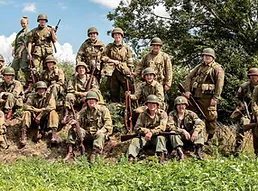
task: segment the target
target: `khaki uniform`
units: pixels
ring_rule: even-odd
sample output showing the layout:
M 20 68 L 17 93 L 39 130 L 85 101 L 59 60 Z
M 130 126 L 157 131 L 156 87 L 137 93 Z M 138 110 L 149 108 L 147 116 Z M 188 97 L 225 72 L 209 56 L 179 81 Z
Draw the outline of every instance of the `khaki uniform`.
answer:
M 141 137 L 133 138 L 128 150 L 128 156 L 132 155 L 130 156 L 136 157 L 139 153 L 143 146 L 147 144 L 151 144 L 157 147 L 155 148 L 156 153 L 167 153 L 166 144 L 166 138 L 163 136 L 159 135 L 159 133 L 164 131 L 166 130 L 167 120 L 168 119 L 167 114 L 164 110 L 158 109 L 156 114 L 154 118 L 150 117 L 149 111 L 147 108 L 147 110 L 140 114 L 136 123 L 135 128 L 135 129 L 138 133 L 143 134 L 146 129 L 150 129 L 153 134 L 151 140 L 147 142 L 141 135 Z
M 164 101 L 164 93 L 163 86 L 155 80 L 153 80 L 151 84 L 146 83 L 146 82 L 139 83 L 139 84 L 136 88 L 135 93 L 130 95 L 130 98 L 133 100 L 139 100 L 139 104 L 142 105 L 144 105 L 146 100 L 148 96 L 152 94 L 157 96 L 159 100 L 160 104 L 160 108 L 164 109 L 165 104 Z
M 92 42 L 91 39 L 86 39 L 80 47 L 77 53 L 76 59 L 76 63 L 83 62 L 85 62 L 87 67 L 87 71 L 89 71 L 89 72 L 95 67 L 96 67 L 97 72 L 96 70 L 95 74 L 100 75 L 102 58 L 105 47 L 105 46 L 102 41 L 97 40 L 96 42 Z M 96 61 L 97 61 L 96 66 L 95 66 L 94 66 Z
M 21 32 L 20 30 L 16 36 L 14 43 L 14 48 L 15 56 L 13 61 L 11 65 L 12 69 L 13 67 L 15 71 L 16 80 L 17 78 L 19 69 L 21 68 L 21 69 L 25 74 L 25 76 L 26 82 L 29 78 L 30 73 L 29 65 L 27 57 L 28 54 L 26 46 L 27 46 L 27 36 L 30 31 L 27 27 L 26 29 L 22 29 Z M 19 53 L 23 45 L 24 46 L 25 46 L 24 50 L 22 51 L 22 55 L 20 59 L 19 57 Z
M 197 114 L 189 110 L 186 110 L 184 115 L 184 119 L 182 120 L 179 119 L 176 111 L 174 110 L 169 113 L 167 127 L 167 131 L 174 131 L 179 134 L 175 135 L 170 135 L 169 137 L 173 148 L 181 147 L 184 145 L 185 139 L 183 132 L 185 129 L 191 136 L 196 130 L 198 133 L 198 138 L 194 141 L 194 145 L 200 144 L 198 145 L 204 145 L 204 138 L 205 124 L 197 115 Z
M 52 40 L 51 27 L 47 26 L 46 26 L 42 28 L 39 26 L 29 32 L 28 37 L 28 42 L 33 44 L 32 49 L 33 62 L 38 71 L 39 71 L 40 66 L 41 62 L 42 64 L 45 63 L 46 56 L 53 55 Z
M 164 85 L 171 87 L 172 81 L 173 72 L 172 69 L 172 65 L 170 57 L 165 53 L 161 51 L 157 54 L 151 52 L 144 56 L 141 61 L 136 67 L 136 74 L 140 79 L 143 70 L 148 67 L 150 67 L 154 69 L 156 75 L 155 79 L 164 87 Z
M 16 106 L 17 107 L 22 107 L 23 103 L 23 88 L 20 82 L 16 80 L 13 80 L 12 82 L 8 84 L 4 81 L 0 83 L 0 92 L 5 92 L 4 95 L 0 101 L 1 106 L 3 107 L 5 111 L 7 111 L 12 109 Z
M 79 112 L 77 116 L 80 127 L 81 132 L 83 139 L 93 139 L 93 148 L 97 148 L 101 150 L 103 149 L 105 140 L 106 140 L 107 136 L 111 135 L 113 130 L 111 116 L 109 111 L 107 107 L 100 105 L 96 104 L 96 106 L 91 110 L 87 107 L 85 107 Z M 77 128 L 73 127 L 69 130 L 68 134 L 67 143 L 73 145 L 77 143 L 75 142 L 79 142 L 79 137 L 77 136 L 76 129 Z M 99 129 L 101 133 L 96 134 Z
M 47 69 L 42 71 L 40 78 L 40 80 L 45 82 L 47 84 L 48 88 L 48 90 L 52 90 L 53 95 L 56 100 L 57 101 L 64 92 L 65 88 L 65 77 L 63 72 L 62 69 L 59 69 L 58 66 L 54 66 L 54 70 L 50 71 Z
M 37 116 L 39 114 L 39 110 L 42 108 L 45 108 L 43 112 L 42 110 L 41 117 L 42 115 L 41 119 L 45 119 L 45 117 L 47 117 L 48 127 L 51 128 L 58 128 L 59 119 L 58 115 L 56 111 L 56 102 L 52 94 L 48 104 L 47 103 L 49 95 L 50 94 L 46 94 L 42 97 L 37 93 L 32 93 L 29 97 L 27 101 L 24 105 L 24 109 L 25 111 L 23 115 L 22 126 L 24 128 L 30 128 L 31 126 L 32 119 L 34 120 Z
M 206 116 L 206 121 L 205 119 L 207 133 L 211 134 L 215 134 L 214 133 L 216 129 L 217 111 L 217 105 L 210 105 L 210 102 L 212 98 L 218 101 L 221 97 L 221 93 L 223 88 L 224 82 L 224 71 L 220 65 L 214 61 L 213 61 L 207 65 L 204 63 L 197 66 L 190 72 L 186 79 L 185 84 L 185 89 L 186 93 L 187 91 L 191 92 L 196 101 Z
M 78 74 L 75 74 L 70 80 L 68 83 L 67 90 L 67 94 L 66 98 L 65 107 L 70 108 L 70 105 L 69 100 L 72 100 L 72 103 L 78 105 L 82 102 L 82 98 L 86 96 L 86 90 L 88 82 L 90 78 L 90 77 L 88 74 L 85 78 L 81 79 L 80 79 Z M 89 90 L 95 91 L 99 97 L 99 103 L 104 104 L 104 100 L 99 89 L 99 85 L 96 78 L 94 77 L 92 82 L 91 89 Z M 85 93 L 85 96 L 80 96 L 80 93 Z
M 120 61 L 120 64 L 117 66 L 112 66 L 114 67 L 112 73 L 112 75 L 110 81 L 111 101 L 114 102 L 120 102 L 120 86 L 122 86 L 124 92 L 127 91 L 126 78 L 126 76 L 130 75 L 131 71 L 130 70 L 133 66 L 133 62 L 132 53 L 129 46 L 127 44 L 123 43 L 122 44 L 118 46 L 114 43 L 109 43 L 106 47 L 105 55 L 102 60 L 106 63 L 109 59 L 109 58 L 112 59 Z
M 257 123 L 258 119 L 258 86 L 255 86 L 252 97 L 252 103 L 253 115 Z M 253 130 L 253 143 L 254 151 L 257 157 L 258 155 L 258 129 L 256 126 Z
M 5 118 L 4 114 L 0 109 L 0 147 L 4 149 L 8 148 L 9 144 L 8 146 L 6 135 L 7 131 L 7 129 L 5 125 Z

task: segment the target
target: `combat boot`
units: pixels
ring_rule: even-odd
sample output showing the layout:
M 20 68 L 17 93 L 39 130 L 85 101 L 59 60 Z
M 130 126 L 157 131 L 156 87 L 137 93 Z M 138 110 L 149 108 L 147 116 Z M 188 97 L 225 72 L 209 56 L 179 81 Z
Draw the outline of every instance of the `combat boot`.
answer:
M 176 151 L 177 149 L 178 158 L 179 156 L 179 161 L 182 162 L 184 161 L 184 155 L 183 151 L 181 147 L 177 147 Z
M 96 154 L 100 153 L 100 149 L 99 149 L 95 147 L 96 148 L 93 148 L 91 153 L 89 157 L 89 160 L 90 164 L 94 164 L 95 160 L 95 158 Z
M 198 144 L 199 145 L 195 145 L 195 154 L 199 160 L 204 160 L 203 156 L 202 155 L 202 145 Z
M 234 150 L 234 154 L 233 152 L 234 157 L 239 157 L 240 149 L 241 151 L 241 143 L 236 143 Z
M 159 158 L 159 162 L 160 164 L 164 164 L 165 159 L 165 155 L 162 151 L 161 153 L 158 153 Z
M 52 134 L 51 143 L 57 143 L 56 135 L 57 131 L 57 129 L 58 128 L 54 127 L 52 129 Z
M 73 152 L 73 146 L 71 145 L 69 145 L 67 150 L 68 150 L 66 157 L 62 160 L 65 161 L 67 161 L 69 159 L 73 159 L 75 156 Z
M 128 159 L 129 163 L 134 163 L 135 159 L 135 156 L 134 158 L 131 154 Z
M 20 146 L 23 147 L 26 145 L 27 137 L 27 128 L 25 127 L 24 126 L 21 130 L 21 131 Z

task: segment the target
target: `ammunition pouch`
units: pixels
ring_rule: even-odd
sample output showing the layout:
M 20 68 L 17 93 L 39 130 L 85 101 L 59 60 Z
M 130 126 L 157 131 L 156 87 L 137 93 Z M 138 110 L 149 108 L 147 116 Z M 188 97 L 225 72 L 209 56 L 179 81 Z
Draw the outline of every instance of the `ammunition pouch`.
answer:
M 215 92 L 215 84 L 202 84 L 201 87 L 202 93 L 205 94 L 214 94 Z

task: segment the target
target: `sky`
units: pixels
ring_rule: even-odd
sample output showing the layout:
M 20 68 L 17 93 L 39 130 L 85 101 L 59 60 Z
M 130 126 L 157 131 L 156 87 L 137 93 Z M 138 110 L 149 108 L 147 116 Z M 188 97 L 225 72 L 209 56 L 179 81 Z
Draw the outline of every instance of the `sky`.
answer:
M 112 37 L 107 35 L 107 31 L 113 28 L 112 23 L 108 20 L 106 16 L 110 11 L 112 12 L 119 4 L 120 0 L 53 0 L 27 0 L 0 0 L 0 11 L 2 19 L 0 34 L 0 52 L 5 58 L 9 62 L 13 59 L 11 55 L 11 44 L 15 38 L 16 34 L 21 30 L 20 19 L 24 16 L 28 16 L 29 20 L 29 29 L 37 28 L 37 16 L 42 13 L 46 14 L 48 17 L 48 25 L 55 26 L 60 18 L 61 20 L 57 33 L 58 38 L 58 42 L 56 43 L 57 51 L 56 57 L 60 60 L 64 61 L 75 62 L 75 56 L 80 46 L 87 38 L 87 31 L 89 27 L 93 26 L 97 28 L 99 32 L 99 39 L 105 44 L 113 41 Z M 161 14 L 165 11 L 162 7 L 158 7 L 155 11 Z M 122 0 L 125 4 L 129 4 L 131 0 Z

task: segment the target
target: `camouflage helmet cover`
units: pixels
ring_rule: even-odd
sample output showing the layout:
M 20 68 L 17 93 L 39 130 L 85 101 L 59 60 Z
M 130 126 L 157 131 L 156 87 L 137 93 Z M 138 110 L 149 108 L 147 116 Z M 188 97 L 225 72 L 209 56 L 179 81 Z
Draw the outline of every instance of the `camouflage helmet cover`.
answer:
M 145 104 L 150 103 L 155 103 L 159 105 L 159 100 L 157 96 L 152 94 L 148 96 L 146 101 Z
M 90 34 L 93 33 L 97 33 L 98 35 L 98 30 L 94 27 L 90 27 L 88 30 L 88 38 Z
M 45 89 L 47 89 L 47 86 L 45 82 L 43 81 L 39 81 L 35 84 L 35 88 L 36 90 L 40 88 Z
M 46 20 L 47 23 L 48 21 L 48 19 L 46 14 L 40 14 L 39 16 L 38 14 L 37 21 L 38 23 L 39 21 L 40 20 Z
M 15 72 L 13 68 L 11 67 L 6 67 L 3 72 L 3 75 L 13 75 L 14 77 L 15 73 Z
M 50 55 L 46 57 L 45 62 L 46 63 L 53 62 L 55 65 L 57 63 L 56 58 L 52 55 Z
M 113 29 L 112 32 L 112 37 L 114 37 L 114 34 L 117 33 L 122 35 L 122 37 L 124 37 L 124 33 L 122 29 L 117 27 Z
M 78 62 L 76 65 L 76 69 L 75 67 L 76 71 L 76 73 L 79 66 L 84 66 L 87 73 L 87 67 L 85 63 L 83 62 Z
M 187 98 L 183 96 L 179 96 L 175 98 L 177 99 L 174 100 L 174 106 L 181 104 L 185 104 L 187 107 L 189 105 L 188 102 Z
M 163 44 L 162 40 L 158 37 L 154 37 L 151 42 L 151 45 L 158 45 L 162 46 Z
M 213 57 L 215 60 L 215 53 L 214 49 L 210 48 L 204 48 L 202 53 L 202 57 L 204 55 L 208 55 Z
M 87 94 L 85 99 L 86 101 L 90 99 L 94 99 L 98 101 L 99 101 L 99 98 L 96 92 L 92 91 L 89 91 Z

